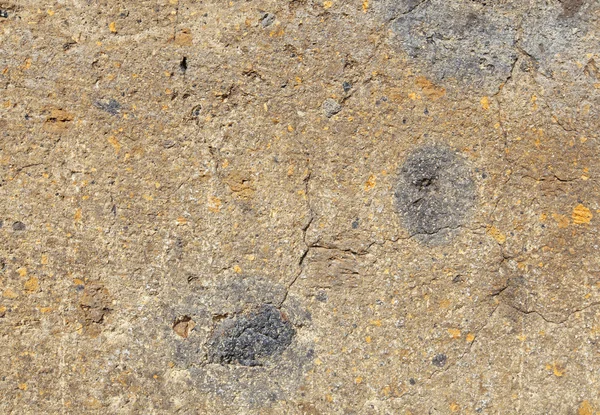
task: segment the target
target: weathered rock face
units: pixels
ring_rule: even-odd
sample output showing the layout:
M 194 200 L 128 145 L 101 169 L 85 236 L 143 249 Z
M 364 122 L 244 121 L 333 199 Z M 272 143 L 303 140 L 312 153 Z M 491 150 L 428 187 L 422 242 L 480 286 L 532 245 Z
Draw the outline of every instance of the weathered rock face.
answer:
M 600 104 L 600 2 L 592 0 L 464 0 L 190 1 L 36 2 L 0 0 L 0 337 L 0 413 L 287 414 L 599 414 L 600 259 L 597 255 L 600 211 L 598 111 Z

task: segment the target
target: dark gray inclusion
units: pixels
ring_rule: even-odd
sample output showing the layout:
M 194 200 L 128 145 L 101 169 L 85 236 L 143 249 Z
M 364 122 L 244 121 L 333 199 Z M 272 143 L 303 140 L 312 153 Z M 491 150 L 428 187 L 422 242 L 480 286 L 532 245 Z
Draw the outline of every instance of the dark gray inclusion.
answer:
M 217 329 L 208 344 L 210 363 L 235 364 L 245 366 L 261 366 L 271 357 L 279 355 L 291 344 L 295 331 L 291 323 L 285 319 L 280 310 L 269 304 L 263 306 L 258 310 L 249 314 L 226 319 Z
M 404 225 L 412 234 L 434 234 L 444 229 L 456 229 L 466 222 L 469 214 L 475 203 L 476 195 L 475 184 L 465 160 L 449 147 L 441 146 L 429 146 L 418 149 L 409 155 L 400 170 L 399 179 L 395 194 L 397 208 L 402 217 Z

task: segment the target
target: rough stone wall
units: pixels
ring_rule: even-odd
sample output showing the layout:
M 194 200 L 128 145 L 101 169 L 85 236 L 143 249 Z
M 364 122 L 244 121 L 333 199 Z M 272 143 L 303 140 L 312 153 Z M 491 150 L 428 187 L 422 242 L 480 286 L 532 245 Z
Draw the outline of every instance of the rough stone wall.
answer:
M 600 414 L 600 188 L 599 177 L 600 3 L 596 0 L 231 0 L 66 0 L 60 1 L 0 0 L 0 414 L 45 414 Z

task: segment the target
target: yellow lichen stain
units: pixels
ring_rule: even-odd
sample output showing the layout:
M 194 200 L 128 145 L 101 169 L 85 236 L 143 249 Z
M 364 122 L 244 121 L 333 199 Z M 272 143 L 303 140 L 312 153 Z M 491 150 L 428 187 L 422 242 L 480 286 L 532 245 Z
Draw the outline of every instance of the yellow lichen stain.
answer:
M 524 342 L 527 338 L 527 336 L 523 334 L 519 334 L 521 335 L 517 336 L 517 339 L 522 342 Z
M 324 9 L 328 9 L 332 7 L 333 3 L 333 1 L 327 0 L 323 2 L 323 7 Z
M 364 190 L 367 191 L 368 191 L 375 187 L 376 183 L 376 177 L 372 174 L 371 174 L 366 182 L 364 186 Z
M 241 274 L 242 270 L 240 266 L 239 265 L 235 265 L 233 268 L 234 272 L 239 274 L 240 272 Z
M 453 402 L 450 405 L 450 411 L 454 413 L 459 411 L 460 410 L 460 406 L 457 403 Z
M 39 309 L 41 313 L 46 314 L 51 312 L 55 310 L 54 309 L 53 307 L 40 307 Z
M 355 378 L 355 384 L 359 384 L 363 382 L 363 378 L 359 376 Z
M 179 216 L 176 220 L 178 224 L 183 224 L 187 223 L 187 219 L 183 217 Z
M 554 218 L 557 223 L 559 228 L 566 228 L 569 226 L 569 222 L 570 224 L 569 218 L 564 215 L 553 213 L 552 216 Z
M 543 213 L 541 215 L 540 213 L 539 221 L 541 222 L 545 222 L 545 221 L 547 218 L 547 214 Z
M 545 368 L 547 369 L 545 370 L 551 370 L 556 377 L 561 377 L 565 374 L 566 370 L 563 365 L 554 362 L 551 364 L 546 364 Z
M 79 208 L 75 211 L 74 218 L 75 222 L 80 222 L 82 217 L 82 210 L 83 209 Z
M 110 144 L 112 145 L 115 150 L 115 153 L 118 155 L 121 149 L 121 145 L 117 139 L 117 138 L 113 136 L 109 136 L 107 139 Z
M 531 98 L 531 101 L 533 110 L 537 110 L 538 109 L 537 98 L 537 97 L 534 93 Z
M 471 333 L 468 333 L 466 337 L 466 341 L 470 343 L 472 343 L 475 339 L 475 335 Z
M 369 7 L 369 0 L 363 0 L 362 6 L 363 12 L 365 12 L 366 13 Z
M 272 30 L 269 34 L 270 37 L 282 37 L 285 33 L 282 27 L 281 26 L 277 26 L 276 28 Z
M 46 11 L 48 12 L 46 13 L 50 16 L 53 16 L 55 13 L 56 12 L 50 9 Z
M 220 212 L 222 204 L 222 200 L 218 198 L 213 196 L 209 196 L 208 201 L 208 208 L 210 212 L 216 213 Z
M 583 169 L 583 174 L 581 175 L 581 179 L 585 181 L 589 180 L 590 176 L 589 175 L 589 167 L 588 169 L 587 167 Z
M 439 303 L 439 307 L 445 309 L 449 308 L 451 304 L 451 300 L 449 299 L 441 299 Z
M 111 33 L 117 33 L 116 21 L 115 23 L 114 21 L 109 24 L 109 29 Z
M 415 82 L 422 90 L 425 96 L 433 100 L 436 100 L 444 96 L 446 92 L 445 88 L 436 85 L 424 77 L 418 77 Z
M 366 336 L 365 338 L 365 342 L 369 344 L 373 341 L 372 340 L 371 336 Z
M 572 216 L 573 223 L 578 225 L 582 224 L 586 224 L 590 223 L 590 222 L 593 217 L 593 215 L 589 209 L 581 204 L 579 204 L 573 209 Z
M 480 101 L 481 107 L 485 110 L 489 110 L 490 106 L 489 98 L 486 96 L 484 96 Z
M 487 234 L 491 236 L 500 244 L 504 244 L 506 241 L 506 237 L 499 229 L 492 225 L 487 228 Z
M 382 324 L 381 320 L 372 320 L 371 319 L 370 324 L 375 326 L 380 327 L 382 326 Z
M 28 387 L 26 383 L 19 383 L 18 386 L 19 389 L 25 391 L 29 388 Z
M 143 194 L 142 197 L 143 199 L 147 201 L 151 201 L 153 200 L 153 196 L 147 194 Z
M 594 415 L 594 409 L 590 403 L 586 400 L 584 400 L 579 406 L 577 414 L 580 415 Z
M 23 70 L 27 70 L 31 67 L 32 63 L 32 59 L 31 58 L 27 58 L 23 66 Z
M 39 290 L 39 282 L 38 278 L 34 277 L 30 277 L 24 284 L 24 288 L 27 293 L 31 293 L 36 292 Z
M 457 339 L 461 337 L 461 330 L 455 328 L 451 328 L 447 330 L 450 335 L 453 339 Z
M 420 96 L 414 92 L 410 92 L 408 95 L 409 99 L 413 100 L 417 100 L 420 99 Z
M 22 277 L 22 278 L 26 276 L 28 271 L 26 267 L 22 267 L 18 269 L 17 270 L 17 271 L 20 277 Z

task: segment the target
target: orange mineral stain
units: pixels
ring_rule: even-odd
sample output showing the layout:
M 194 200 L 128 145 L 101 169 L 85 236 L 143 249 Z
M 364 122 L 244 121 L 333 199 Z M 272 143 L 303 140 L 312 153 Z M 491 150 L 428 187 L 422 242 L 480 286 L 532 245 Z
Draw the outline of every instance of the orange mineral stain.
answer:
M 573 209 L 572 216 L 573 223 L 578 225 L 582 224 L 586 224 L 590 223 L 590 222 L 593 217 L 593 215 L 589 209 L 581 204 L 579 204 Z

